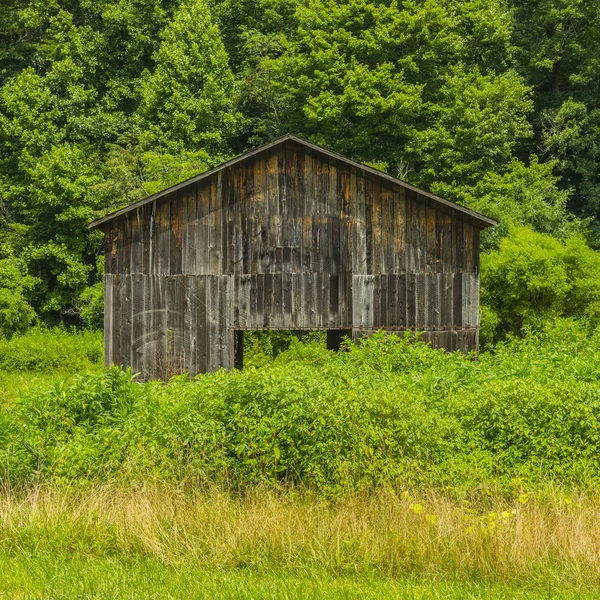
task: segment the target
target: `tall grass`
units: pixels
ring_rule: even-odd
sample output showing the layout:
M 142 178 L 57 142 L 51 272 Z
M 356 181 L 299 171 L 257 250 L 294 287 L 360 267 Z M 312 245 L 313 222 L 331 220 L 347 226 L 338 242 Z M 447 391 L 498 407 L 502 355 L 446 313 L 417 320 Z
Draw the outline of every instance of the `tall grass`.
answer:
M 281 493 L 255 487 L 242 497 L 217 489 L 186 494 L 173 487 L 146 486 L 137 490 L 100 486 L 77 491 L 38 486 L 19 493 L 5 489 L 0 496 L 0 551 L 8 553 L 73 555 L 157 560 L 165 564 L 195 566 L 203 569 L 251 568 L 259 571 L 284 570 L 318 570 L 332 575 L 367 574 L 375 572 L 383 577 L 420 577 L 497 582 L 529 582 L 586 587 L 600 586 L 600 531 L 597 525 L 600 515 L 600 499 L 588 495 L 567 495 L 559 490 L 548 490 L 542 499 L 525 494 L 510 502 L 495 495 L 478 504 L 459 503 L 438 492 L 380 490 L 373 494 L 356 494 L 329 503 L 302 493 Z

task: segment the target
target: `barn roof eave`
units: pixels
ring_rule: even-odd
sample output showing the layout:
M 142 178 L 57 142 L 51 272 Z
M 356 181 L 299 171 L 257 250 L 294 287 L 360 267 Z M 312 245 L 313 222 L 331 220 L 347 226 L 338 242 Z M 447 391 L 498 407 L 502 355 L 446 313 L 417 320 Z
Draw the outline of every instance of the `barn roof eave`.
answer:
M 291 140 L 308 147 L 315 151 L 326 155 L 396 184 L 400 185 L 470 217 L 483 229 L 497 225 L 497 221 L 426 191 L 407 183 L 388 174 L 348 158 L 343 155 L 324 148 L 297 136 L 288 134 L 247 152 L 198 175 L 108 214 L 90 223 L 88 227 L 94 229 L 137 208 L 208 177 L 219 171 L 267 150 L 287 140 Z

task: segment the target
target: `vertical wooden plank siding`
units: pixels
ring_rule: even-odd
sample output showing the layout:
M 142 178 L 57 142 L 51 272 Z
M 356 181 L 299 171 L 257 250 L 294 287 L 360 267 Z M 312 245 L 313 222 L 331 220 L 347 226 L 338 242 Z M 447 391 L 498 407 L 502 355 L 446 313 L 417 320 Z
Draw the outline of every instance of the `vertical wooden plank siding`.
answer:
M 112 333 L 115 326 L 114 322 L 115 312 L 113 305 L 113 299 L 114 275 L 105 271 L 104 280 L 104 366 L 109 367 L 114 359 L 113 346 L 113 338 Z M 108 232 L 105 239 L 109 239 Z
M 480 223 L 412 190 L 290 140 L 128 212 L 105 225 L 105 362 L 131 366 L 143 379 L 164 378 L 184 370 L 193 374 L 235 366 L 235 331 L 255 329 L 303 329 L 352 330 L 354 340 L 379 328 L 397 333 L 407 329 L 425 331 L 424 338 L 437 347 L 469 351 L 477 348 L 479 320 L 479 265 Z

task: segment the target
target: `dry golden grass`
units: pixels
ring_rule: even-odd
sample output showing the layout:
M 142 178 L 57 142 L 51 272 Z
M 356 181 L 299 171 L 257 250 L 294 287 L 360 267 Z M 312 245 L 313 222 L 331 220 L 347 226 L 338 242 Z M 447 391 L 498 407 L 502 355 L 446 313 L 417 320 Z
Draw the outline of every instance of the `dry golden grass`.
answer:
M 438 493 L 420 494 L 389 491 L 325 502 L 303 495 L 301 491 L 278 493 L 257 489 L 240 499 L 218 490 L 193 493 L 157 487 L 129 490 L 101 487 L 78 491 L 39 486 L 22 493 L 6 490 L 0 494 L 0 548 L 4 551 L 78 553 L 87 556 L 144 556 L 156 558 L 167 564 L 192 563 L 199 566 L 277 568 L 320 568 L 336 574 L 375 570 L 385 576 L 423 575 L 430 577 L 500 581 L 553 581 L 563 585 L 587 587 L 600 585 L 600 500 L 590 496 L 550 492 L 541 499 L 525 494 L 510 502 L 494 496 L 474 505 L 454 501 Z

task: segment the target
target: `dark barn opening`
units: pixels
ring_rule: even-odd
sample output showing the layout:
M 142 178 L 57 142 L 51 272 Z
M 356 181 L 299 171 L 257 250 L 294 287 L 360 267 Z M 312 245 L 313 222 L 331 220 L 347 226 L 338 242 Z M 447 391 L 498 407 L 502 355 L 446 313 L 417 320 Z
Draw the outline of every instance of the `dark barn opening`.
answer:
M 479 327 L 479 242 L 481 230 L 495 224 L 493 220 L 295 136 L 286 136 L 195 177 L 91 223 L 105 233 L 105 363 L 129 366 L 144 380 L 162 378 L 185 371 L 194 374 L 244 365 L 243 330 L 327 330 L 327 345 L 334 350 L 348 331 L 354 341 L 379 329 L 391 332 L 421 331 L 421 339 L 437 347 L 468 352 L 477 348 Z
M 290 335 L 301 341 L 305 336 L 316 333 L 314 331 L 292 330 L 283 332 L 281 331 L 276 332 L 267 330 L 250 331 L 248 330 L 236 330 L 234 336 L 234 368 L 242 370 L 244 366 L 244 350 L 246 346 L 245 337 L 256 333 L 268 335 L 267 336 L 279 333 L 285 333 Z M 342 341 L 346 338 L 352 339 L 352 329 L 344 330 L 330 330 L 318 331 L 323 334 L 322 345 L 329 350 L 337 352 L 341 350 Z M 291 343 L 291 338 L 282 341 L 280 340 L 275 349 L 273 355 L 275 357 L 281 352 L 287 349 Z

